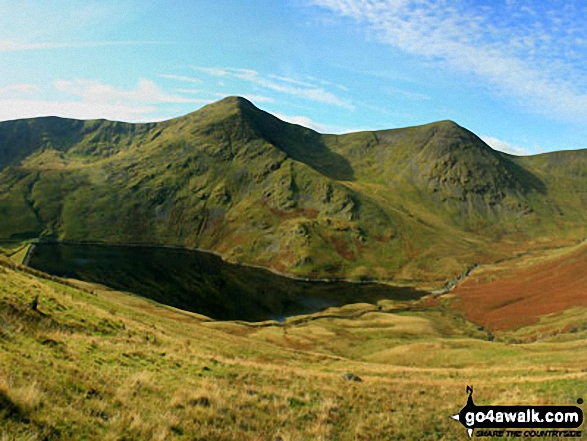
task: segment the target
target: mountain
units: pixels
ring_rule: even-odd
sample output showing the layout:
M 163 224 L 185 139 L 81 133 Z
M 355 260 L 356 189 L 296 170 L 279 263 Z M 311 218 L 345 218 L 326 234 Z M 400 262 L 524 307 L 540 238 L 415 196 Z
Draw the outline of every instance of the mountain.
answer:
M 282 121 L 242 98 L 230 97 L 180 118 L 157 123 L 131 124 L 101 120 L 79 121 L 50 117 L 0 123 L 0 239 L 23 240 L 39 237 L 52 240 L 175 245 L 212 250 L 230 261 L 258 265 L 296 276 L 388 280 L 437 285 L 475 263 L 489 262 L 529 249 L 570 243 L 587 235 L 587 150 L 517 157 L 494 151 L 475 135 L 450 120 L 401 129 L 326 136 L 306 128 Z

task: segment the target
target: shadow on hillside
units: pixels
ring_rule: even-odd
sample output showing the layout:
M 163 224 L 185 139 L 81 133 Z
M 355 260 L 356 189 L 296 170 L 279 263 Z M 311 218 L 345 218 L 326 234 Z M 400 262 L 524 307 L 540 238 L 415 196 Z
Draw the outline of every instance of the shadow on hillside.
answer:
M 316 133 L 312 133 L 308 136 L 304 136 L 302 145 L 291 146 L 286 143 L 283 148 L 292 158 L 309 166 L 323 175 L 333 180 L 351 181 L 355 179 L 354 175 L 354 171 L 349 161 L 341 155 L 329 149 L 323 142 L 320 135 Z
M 545 184 L 541 179 L 525 168 L 509 158 L 505 158 L 505 163 L 508 170 L 511 174 L 517 178 L 520 183 L 522 183 L 524 193 L 527 193 L 533 190 L 543 195 L 547 193 L 547 188 Z
M 23 417 L 23 411 L 8 397 L 4 391 L 0 390 L 0 420 L 3 418 L 18 420 Z
M 270 116 L 265 118 L 260 118 L 255 122 L 265 138 L 292 158 L 307 165 L 328 178 L 338 180 L 351 181 L 355 179 L 353 169 L 349 161 L 343 156 L 329 149 L 325 144 L 320 133 L 302 126 L 285 123 L 277 118 Z

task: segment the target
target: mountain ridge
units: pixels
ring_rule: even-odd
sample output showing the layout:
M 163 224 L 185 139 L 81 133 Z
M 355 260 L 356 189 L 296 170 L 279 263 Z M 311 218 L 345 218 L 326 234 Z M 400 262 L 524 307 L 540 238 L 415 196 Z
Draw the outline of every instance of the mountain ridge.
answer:
M 311 129 L 282 121 L 240 97 L 229 97 L 182 117 L 156 123 L 121 123 L 104 120 L 29 119 L 0 123 L 0 239 L 44 238 L 54 240 L 84 240 L 111 243 L 142 243 L 194 247 L 217 252 L 229 261 L 248 263 L 303 277 L 339 277 L 362 280 L 427 281 L 434 283 L 459 273 L 473 262 L 487 262 L 509 255 L 514 249 L 533 247 L 555 241 L 571 242 L 586 235 L 587 184 L 582 179 L 587 173 L 587 151 L 518 157 L 495 151 L 474 134 L 450 120 L 399 129 L 357 132 L 343 135 L 321 134 Z

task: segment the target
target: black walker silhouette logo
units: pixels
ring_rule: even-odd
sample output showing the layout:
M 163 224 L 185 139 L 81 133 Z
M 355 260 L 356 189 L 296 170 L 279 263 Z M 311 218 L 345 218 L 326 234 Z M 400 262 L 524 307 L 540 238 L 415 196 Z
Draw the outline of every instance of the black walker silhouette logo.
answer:
M 578 406 L 535 406 L 531 405 L 521 406 L 476 406 L 473 400 L 473 390 L 472 386 L 467 386 L 468 399 L 466 404 L 459 413 L 451 416 L 465 427 L 470 439 L 476 429 L 555 429 L 569 429 L 581 426 L 583 419 L 583 412 Z M 543 431 L 525 431 L 523 436 L 544 436 L 548 434 Z M 567 432 L 557 434 L 561 436 L 575 436 L 577 432 Z

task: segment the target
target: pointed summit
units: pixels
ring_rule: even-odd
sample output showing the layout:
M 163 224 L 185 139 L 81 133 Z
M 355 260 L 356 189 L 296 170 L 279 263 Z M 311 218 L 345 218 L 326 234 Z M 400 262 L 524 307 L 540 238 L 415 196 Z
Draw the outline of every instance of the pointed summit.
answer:
M 256 107 L 253 103 L 246 99 L 238 96 L 230 96 L 209 104 L 185 116 L 169 121 L 172 125 L 177 124 L 180 129 L 193 131 L 197 127 L 206 127 L 210 130 L 215 130 L 219 128 L 219 124 L 225 127 L 226 130 L 233 131 L 233 127 L 238 127 L 244 130 L 251 137 L 256 130 L 257 122 L 263 119 L 272 118 L 278 120 L 274 116 Z
M 260 112 L 267 113 L 256 107 L 251 101 L 239 96 L 229 96 L 220 100 L 207 105 L 191 114 L 196 114 L 201 112 L 220 115 L 232 115 L 236 113 L 242 114 L 246 114 Z
M 209 104 L 202 109 L 209 108 L 213 108 L 224 109 L 228 111 L 233 110 L 247 111 L 250 110 L 259 110 L 253 103 L 246 99 L 242 97 L 238 96 L 228 96 L 216 102 Z

